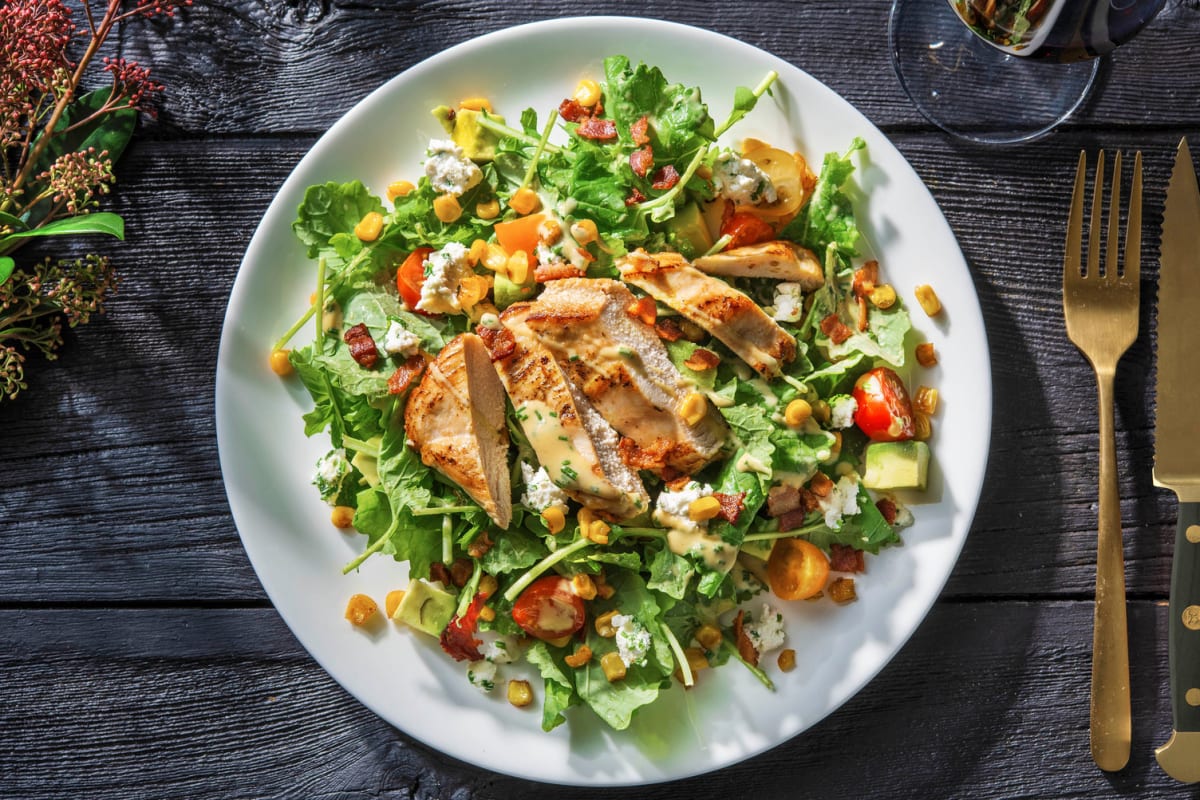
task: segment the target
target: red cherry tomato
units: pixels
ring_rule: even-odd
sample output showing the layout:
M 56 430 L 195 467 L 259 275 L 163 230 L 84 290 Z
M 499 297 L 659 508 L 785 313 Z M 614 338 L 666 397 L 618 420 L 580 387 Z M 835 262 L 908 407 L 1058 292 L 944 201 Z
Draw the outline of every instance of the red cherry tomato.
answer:
M 738 212 L 732 214 L 722 222 L 720 232 L 722 236 L 727 235 L 732 237 L 726 249 L 731 249 L 765 242 L 776 238 L 774 228 L 768 223 L 753 214 L 745 212 Z
M 877 367 L 862 375 L 856 382 L 852 395 L 858 404 L 853 418 L 858 427 L 873 441 L 899 441 L 913 438 L 915 432 L 913 408 L 907 391 L 901 379 L 891 368 Z
M 413 251 L 406 259 L 397 272 L 396 282 L 398 290 L 402 299 L 408 307 L 415 310 L 421 298 L 421 288 L 425 280 L 424 269 L 424 261 L 434 250 L 429 247 L 420 247 Z
M 586 613 L 583 600 L 572 591 L 571 583 L 568 579 L 555 575 L 549 575 L 538 579 L 523 591 L 513 605 L 512 614 L 513 620 L 524 630 L 533 637 L 544 640 L 555 640 L 572 635 L 585 625 Z

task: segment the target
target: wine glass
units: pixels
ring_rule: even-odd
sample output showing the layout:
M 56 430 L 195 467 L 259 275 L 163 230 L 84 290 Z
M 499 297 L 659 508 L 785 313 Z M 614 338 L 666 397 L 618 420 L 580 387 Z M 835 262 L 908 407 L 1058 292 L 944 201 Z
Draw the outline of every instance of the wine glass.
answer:
M 1099 68 L 1099 58 L 1135 35 L 1162 9 L 1164 0 L 913 0 L 894 0 L 889 23 L 891 60 L 906 93 L 925 117 L 954 136 L 981 143 L 998 144 L 1027 141 L 1043 135 L 1067 118 L 1085 101 Z

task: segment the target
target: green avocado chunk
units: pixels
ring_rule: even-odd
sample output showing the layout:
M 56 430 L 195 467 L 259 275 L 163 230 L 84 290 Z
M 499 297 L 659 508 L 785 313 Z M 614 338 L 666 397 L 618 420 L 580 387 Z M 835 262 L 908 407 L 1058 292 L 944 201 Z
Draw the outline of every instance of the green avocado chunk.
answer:
M 441 123 L 456 145 L 462 148 L 466 157 L 477 162 L 484 162 L 493 160 L 495 156 L 495 149 L 499 137 L 494 133 L 480 126 L 478 121 L 482 112 L 464 108 L 451 109 L 447 106 L 439 106 L 431 112 Z M 504 118 L 494 114 L 488 116 L 500 123 L 504 124 Z
M 413 579 L 409 584 L 402 599 L 393 615 L 393 619 L 403 622 L 416 629 L 435 637 L 439 636 L 452 617 L 456 607 L 456 598 L 448 592 L 420 579 Z
M 495 304 L 498 309 L 502 310 L 516 302 L 529 299 L 533 296 L 535 285 L 532 275 L 526 283 L 515 283 L 504 274 L 499 272 L 495 275 L 493 287 Z
M 898 489 L 909 488 L 925 490 L 927 482 L 930 451 L 926 442 L 914 440 L 892 442 L 872 442 L 864 450 L 864 471 L 862 475 L 862 485 L 872 489 Z
M 674 216 L 666 223 L 670 242 L 685 258 L 692 259 L 703 255 L 713 247 L 714 242 L 699 207 L 696 203 L 688 203 L 677 209 Z

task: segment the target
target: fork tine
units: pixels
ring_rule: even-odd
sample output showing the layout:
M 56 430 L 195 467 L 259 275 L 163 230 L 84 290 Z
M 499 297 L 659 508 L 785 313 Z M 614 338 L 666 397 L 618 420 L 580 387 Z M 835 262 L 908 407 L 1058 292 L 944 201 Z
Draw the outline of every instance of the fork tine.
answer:
M 1099 267 L 1101 232 L 1101 214 L 1105 160 L 1105 150 L 1099 150 L 1093 184 L 1091 211 L 1088 233 L 1088 252 L 1086 269 L 1084 275 L 1090 277 L 1099 277 Z
M 1122 154 L 1119 149 L 1115 155 L 1111 180 L 1111 190 L 1109 200 L 1109 214 L 1107 236 L 1107 245 L 1105 254 L 1104 275 L 1106 279 L 1114 281 L 1118 278 L 1119 270 L 1118 260 L 1119 256 L 1119 244 L 1121 199 L 1122 165 Z M 1097 186 L 1100 186 L 1101 176 L 1097 175 Z M 1098 229 L 1096 233 L 1098 238 Z
M 1081 245 L 1087 158 L 1085 149 L 1080 151 L 1068 221 L 1068 227 L 1064 261 L 1064 283 L 1077 282 L 1081 275 Z
M 1132 283 L 1136 289 L 1139 285 L 1140 273 L 1142 182 L 1142 154 L 1138 150 L 1135 154 L 1135 160 L 1125 236 L 1124 267 L 1124 279 Z

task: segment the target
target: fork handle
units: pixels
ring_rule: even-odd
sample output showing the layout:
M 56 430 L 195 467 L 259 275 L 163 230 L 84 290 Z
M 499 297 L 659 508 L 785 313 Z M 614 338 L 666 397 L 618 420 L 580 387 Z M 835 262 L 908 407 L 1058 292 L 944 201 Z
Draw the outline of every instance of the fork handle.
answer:
M 1131 713 L 1128 639 L 1124 563 L 1116 461 L 1113 404 L 1113 372 L 1098 372 L 1099 436 L 1100 457 L 1097 574 L 1095 598 L 1090 735 L 1092 755 L 1097 765 L 1105 771 L 1121 770 L 1129 761 L 1131 744 Z

